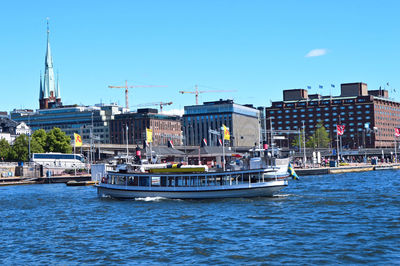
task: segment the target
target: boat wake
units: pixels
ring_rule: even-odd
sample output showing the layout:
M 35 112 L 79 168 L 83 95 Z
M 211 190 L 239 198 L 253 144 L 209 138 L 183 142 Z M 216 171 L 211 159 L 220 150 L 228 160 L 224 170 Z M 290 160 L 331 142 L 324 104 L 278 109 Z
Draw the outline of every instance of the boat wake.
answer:
M 145 197 L 143 198 L 135 198 L 136 201 L 143 201 L 150 202 L 152 201 L 157 202 L 163 200 L 167 200 L 167 198 L 161 197 Z

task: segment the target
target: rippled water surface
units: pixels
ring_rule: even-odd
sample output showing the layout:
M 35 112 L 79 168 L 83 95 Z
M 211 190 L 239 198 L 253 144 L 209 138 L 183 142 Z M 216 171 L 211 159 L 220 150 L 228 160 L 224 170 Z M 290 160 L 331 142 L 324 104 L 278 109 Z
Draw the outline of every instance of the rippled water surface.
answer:
M 134 201 L 122 201 L 98 198 L 94 187 L 67 187 L 63 184 L 0 187 L 1 250 L 0 259 L 1 264 L 59 264 L 63 265 L 100 264 L 190 264 L 194 263 L 203 264 L 338 264 L 400 264 L 400 171 L 378 171 L 374 172 L 304 177 L 298 182 L 293 182 L 275 198 L 186 201 L 157 199 L 142 199 Z

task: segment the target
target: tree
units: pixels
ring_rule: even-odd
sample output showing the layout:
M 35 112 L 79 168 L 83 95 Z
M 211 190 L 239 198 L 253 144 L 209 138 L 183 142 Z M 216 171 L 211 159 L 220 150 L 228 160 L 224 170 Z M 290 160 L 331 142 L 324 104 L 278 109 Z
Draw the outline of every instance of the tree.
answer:
M 45 130 L 43 129 L 38 129 L 40 130 L 36 130 L 32 135 L 32 140 L 35 140 L 42 148 L 44 150 L 46 146 L 47 134 Z
M 46 141 L 47 141 L 45 149 L 46 152 L 55 152 L 68 153 L 72 153 L 72 150 L 71 141 L 70 137 L 65 134 L 60 128 L 54 128 L 47 133 Z
M 1 139 L 0 142 L 0 160 L 3 161 L 8 160 L 9 154 L 10 156 L 10 151 L 11 147 L 7 140 L 5 139 Z
M 27 161 L 28 159 L 28 138 L 24 133 L 16 138 L 13 145 L 12 146 L 12 152 L 10 157 L 12 157 L 9 159 L 20 161 Z
M 301 130 L 300 134 L 296 135 L 292 142 L 292 146 L 299 148 L 304 146 L 303 144 L 304 132 L 302 131 Z
M 318 121 L 318 123 L 316 126 L 317 128 L 312 136 L 308 139 L 307 143 L 307 147 L 316 148 L 325 148 L 329 147 L 330 140 L 329 135 L 322 123 L 322 121 Z

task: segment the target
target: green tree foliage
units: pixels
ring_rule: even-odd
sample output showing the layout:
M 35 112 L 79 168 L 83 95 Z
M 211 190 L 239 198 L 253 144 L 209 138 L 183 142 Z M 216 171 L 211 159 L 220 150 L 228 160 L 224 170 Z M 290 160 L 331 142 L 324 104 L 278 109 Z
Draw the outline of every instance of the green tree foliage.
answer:
M 28 138 L 26 135 L 22 134 L 16 138 L 13 145 L 12 146 L 12 154 L 10 154 L 11 160 L 23 161 L 27 161 L 28 159 Z
M 11 147 L 6 139 L 1 139 L 0 142 L 0 160 L 3 161 L 8 160 L 9 158 Z
M 296 135 L 292 142 L 292 146 L 296 147 L 298 148 L 303 147 L 303 140 L 304 134 L 302 130 L 300 133 L 300 138 L 299 140 L 299 135 Z
M 46 146 L 47 133 L 46 132 L 44 129 L 38 129 L 40 130 L 36 130 L 32 135 L 32 140 L 35 140 L 43 149 L 44 150 Z
M 72 151 L 71 140 L 69 136 L 68 136 L 59 128 L 53 128 L 52 130 L 47 133 L 45 151 L 48 152 L 52 152 L 71 153 Z
M 306 144 L 307 147 L 314 148 L 325 148 L 329 147 L 330 140 L 329 135 L 322 123 L 322 121 L 319 121 L 316 127 L 317 128 L 314 133 L 308 140 Z

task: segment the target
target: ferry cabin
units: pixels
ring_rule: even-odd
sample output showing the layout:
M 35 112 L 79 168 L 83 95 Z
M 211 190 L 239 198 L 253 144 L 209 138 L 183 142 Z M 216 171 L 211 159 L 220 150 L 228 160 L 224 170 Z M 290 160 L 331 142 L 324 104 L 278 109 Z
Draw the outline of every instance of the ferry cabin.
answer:
M 280 179 L 275 176 L 266 176 L 266 173 L 271 171 L 263 169 L 256 169 L 258 170 L 235 171 L 229 173 L 225 172 L 205 173 L 182 174 L 168 173 L 159 174 L 131 173 L 126 173 L 108 172 L 106 178 L 101 182 L 112 185 L 136 187 L 160 188 L 161 187 L 199 187 L 222 186 L 227 186 L 247 184 L 267 182 Z

